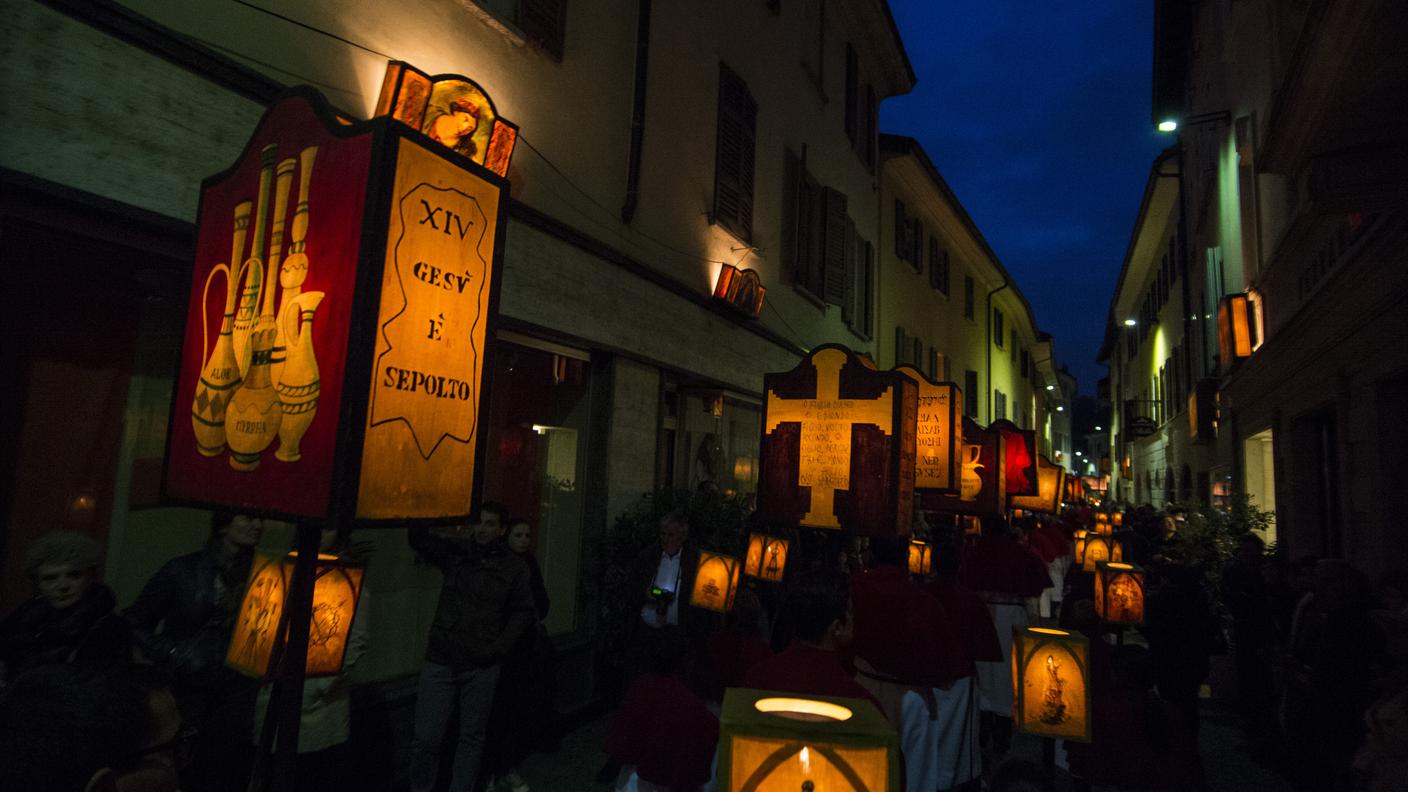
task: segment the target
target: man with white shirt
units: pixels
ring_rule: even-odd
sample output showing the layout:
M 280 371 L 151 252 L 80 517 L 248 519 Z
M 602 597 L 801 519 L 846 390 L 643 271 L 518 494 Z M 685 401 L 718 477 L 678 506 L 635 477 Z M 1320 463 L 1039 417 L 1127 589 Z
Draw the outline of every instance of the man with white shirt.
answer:
M 656 631 L 667 625 L 681 626 L 692 641 L 700 640 L 706 626 L 700 616 L 708 617 L 688 604 L 698 561 L 698 553 L 688 542 L 689 527 L 688 518 L 683 510 L 675 510 L 663 516 L 659 523 L 658 540 L 643 550 L 633 566 L 632 583 L 642 598 L 638 619 L 632 628 L 627 660 L 627 674 L 632 677 L 644 670 L 651 652 L 650 648 Z

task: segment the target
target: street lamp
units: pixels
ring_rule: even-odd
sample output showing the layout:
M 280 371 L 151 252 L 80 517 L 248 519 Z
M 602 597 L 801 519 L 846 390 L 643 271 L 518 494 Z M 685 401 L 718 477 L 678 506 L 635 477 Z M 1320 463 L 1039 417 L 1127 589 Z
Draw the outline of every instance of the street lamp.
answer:
M 1163 120 L 1158 123 L 1158 131 L 1167 133 L 1176 131 L 1178 128 L 1178 122 L 1172 118 Z
M 1181 120 L 1170 117 L 1166 117 L 1158 122 L 1157 127 L 1160 132 L 1167 133 L 1175 132 L 1180 128 L 1180 124 L 1187 127 L 1195 126 L 1200 124 L 1218 122 L 1228 122 L 1231 118 L 1230 111 L 1223 110 L 1193 115 Z
M 1133 327 L 1137 325 L 1137 320 L 1133 318 L 1128 318 L 1124 320 L 1124 325 L 1127 327 Z

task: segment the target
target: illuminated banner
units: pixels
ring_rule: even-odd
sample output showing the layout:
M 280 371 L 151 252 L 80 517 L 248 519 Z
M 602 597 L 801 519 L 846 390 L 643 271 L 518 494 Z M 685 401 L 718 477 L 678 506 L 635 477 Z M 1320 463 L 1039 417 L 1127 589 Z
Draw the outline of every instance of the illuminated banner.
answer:
M 960 424 L 959 406 L 962 402 L 961 390 L 954 384 L 949 382 L 935 383 L 912 366 L 901 366 L 894 369 L 916 380 L 919 388 L 916 418 L 915 490 L 936 490 L 953 492 L 957 490 L 961 447 L 956 429 Z
M 759 502 L 765 517 L 773 524 L 847 530 L 868 535 L 908 535 L 912 515 L 917 397 L 918 385 L 902 373 L 877 371 L 866 361 L 841 346 L 827 345 L 817 348 L 791 372 L 764 374 L 765 401 L 763 418 L 762 457 Z
M 1004 487 L 1006 495 L 1020 495 L 1025 496 L 1036 495 L 1038 484 L 1036 470 L 1037 450 L 1035 432 L 1031 430 L 1023 430 L 1010 421 L 1000 419 L 989 425 L 989 431 L 996 431 L 1002 439 L 1004 453 L 1003 455 Z
M 268 109 L 236 164 L 202 184 L 195 262 L 163 479 L 164 498 L 171 502 L 291 519 L 459 520 L 471 512 L 481 425 L 483 355 L 495 308 L 506 181 L 390 119 L 355 124 L 337 116 L 312 89 L 295 88 Z
M 1032 511 L 1053 514 L 1060 513 L 1061 500 L 1066 481 L 1066 471 L 1058 465 L 1049 461 L 1043 456 L 1038 456 L 1036 464 L 1038 489 L 1037 494 L 1031 496 L 1009 495 L 1011 506 Z
M 960 456 L 960 472 L 958 492 L 922 491 L 917 495 L 922 509 L 929 511 L 938 511 L 971 515 L 1001 515 L 1006 513 L 1005 478 L 1002 474 L 1004 448 L 1000 434 L 994 430 L 985 429 L 970 418 L 964 417 L 962 421 L 962 440 Z

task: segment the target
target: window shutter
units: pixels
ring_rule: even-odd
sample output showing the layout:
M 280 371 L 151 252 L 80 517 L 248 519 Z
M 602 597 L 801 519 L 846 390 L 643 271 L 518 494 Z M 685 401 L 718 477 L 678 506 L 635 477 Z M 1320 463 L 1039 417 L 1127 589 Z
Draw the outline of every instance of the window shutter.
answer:
M 804 260 L 799 243 L 799 233 L 801 226 L 799 211 L 800 196 L 802 185 L 800 158 L 789 149 L 784 148 L 784 158 L 782 200 L 781 212 L 782 216 L 780 239 L 782 272 L 791 278 L 793 284 L 805 284 Z
M 824 293 L 824 271 L 823 244 L 825 224 L 825 205 L 823 190 L 804 169 L 802 173 L 802 200 L 799 207 L 799 222 L 798 242 L 805 260 L 803 269 L 804 287 L 820 300 Z
M 853 146 L 857 144 L 860 134 L 859 114 L 858 65 L 857 56 L 853 47 L 848 43 L 845 50 L 844 125 L 846 136 Z
M 938 238 L 934 236 L 930 236 L 928 243 L 928 253 L 929 281 L 931 288 L 940 289 L 939 273 L 941 254 L 939 248 L 939 242 Z
M 912 339 L 912 348 L 910 362 L 916 368 L 922 366 L 924 354 L 924 345 L 922 340 L 916 337 Z
M 744 82 L 725 65 L 720 65 L 718 128 L 716 154 L 715 219 L 746 242 L 751 240 L 756 116 L 756 107 Z
M 824 188 L 823 195 L 825 210 L 825 218 L 823 252 L 825 267 L 823 300 L 834 305 L 843 305 L 845 293 L 846 251 L 847 198 L 845 194 L 830 188 Z
M 843 262 L 843 283 L 841 305 L 843 322 L 853 326 L 856 315 L 857 290 L 856 286 L 858 253 L 857 255 L 858 239 L 854 222 L 848 217 L 844 225 Z
M 860 294 L 862 302 L 860 307 L 861 317 L 861 330 L 869 338 L 874 332 L 873 318 L 874 288 L 874 246 L 868 241 L 863 241 L 863 250 Z
M 908 227 L 905 219 L 906 207 L 902 200 L 895 199 L 895 255 L 902 260 L 908 260 L 908 249 L 906 240 Z
M 865 147 L 863 158 L 867 166 L 874 167 L 877 146 L 878 112 L 878 100 L 873 86 L 867 85 L 866 90 L 865 126 L 863 146 Z
M 940 264 L 941 266 L 940 291 L 947 297 L 950 293 L 950 265 L 949 252 L 945 250 L 941 252 Z
M 527 39 L 540 47 L 560 63 L 563 58 L 565 34 L 565 12 L 566 0 L 520 0 L 518 22 Z
M 895 366 L 903 366 L 907 361 L 907 356 L 909 349 L 909 343 L 905 332 L 902 327 L 897 326 L 895 330 Z

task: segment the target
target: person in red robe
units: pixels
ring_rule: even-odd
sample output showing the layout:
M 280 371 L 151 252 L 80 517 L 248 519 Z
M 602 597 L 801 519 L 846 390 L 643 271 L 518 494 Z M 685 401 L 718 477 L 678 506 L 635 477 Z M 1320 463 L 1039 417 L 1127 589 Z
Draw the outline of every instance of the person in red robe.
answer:
M 951 620 L 938 601 L 910 578 L 907 567 L 908 541 L 899 537 L 876 537 L 870 542 L 873 568 L 851 579 L 851 590 L 855 616 L 855 626 L 851 652 L 859 661 L 857 667 L 861 676 L 910 686 L 945 687 L 961 675 L 953 662 Z
M 978 661 L 979 699 L 986 733 L 995 752 L 1005 755 L 1011 739 L 1011 713 L 1013 700 L 1011 658 L 1012 631 L 1026 626 L 1037 609 L 1037 599 L 1052 583 L 1045 564 L 1031 549 L 1019 542 L 1004 519 L 993 516 L 983 516 L 982 537 L 964 556 L 960 572 L 960 581 L 984 601 L 992 617 L 1002 649 L 1002 659 L 995 662 Z
M 773 651 L 763 637 L 762 624 L 762 605 L 757 595 L 752 590 L 742 589 L 737 595 L 733 610 L 729 612 L 725 627 L 711 634 L 707 644 L 709 667 L 704 675 L 704 687 L 710 700 L 721 701 L 725 688 L 742 686 L 745 675 L 753 666 L 773 656 Z
M 714 754 L 719 735 L 719 720 L 683 680 L 684 670 L 690 655 L 690 641 L 681 628 L 671 625 L 659 629 L 652 646 L 652 667 L 633 682 L 614 716 L 606 742 L 606 753 L 620 766 L 617 787 L 637 785 L 635 779 L 675 792 L 695 792 L 711 778 Z
M 850 597 L 843 578 L 831 575 L 822 575 L 802 581 L 790 601 L 789 608 L 795 639 L 785 650 L 753 666 L 744 676 L 744 687 L 786 693 L 866 699 L 879 706 L 872 695 L 856 681 L 851 671 L 846 668 L 838 650 L 849 645 L 852 638 L 852 611 Z

